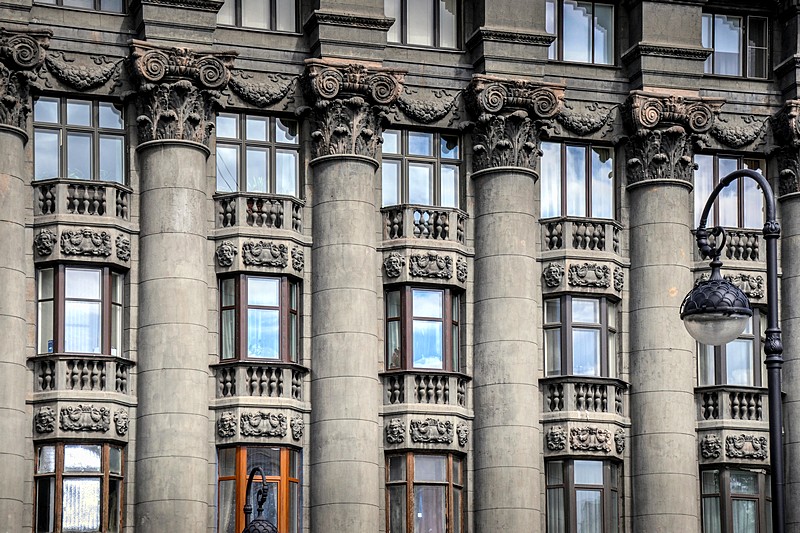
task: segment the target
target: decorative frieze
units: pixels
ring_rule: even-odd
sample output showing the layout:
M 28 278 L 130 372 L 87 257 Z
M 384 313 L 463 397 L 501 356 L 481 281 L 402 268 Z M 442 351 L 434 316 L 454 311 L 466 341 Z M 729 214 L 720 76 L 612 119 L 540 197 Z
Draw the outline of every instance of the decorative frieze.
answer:
M 583 136 L 590 135 L 599 131 L 606 125 L 613 126 L 613 121 L 614 113 L 618 106 L 607 107 L 598 105 L 596 102 L 592 102 L 585 106 L 583 111 L 576 110 L 574 104 L 564 101 L 560 112 L 555 117 L 558 123 L 571 132 Z M 607 128 L 603 135 L 604 136 L 608 133 L 610 128 Z
M 703 459 L 716 459 L 720 457 L 722 445 L 721 441 L 718 435 L 714 434 L 706 434 L 700 442 L 700 452 Z
M 96 407 L 92 405 L 85 405 L 81 404 L 77 406 L 69 406 L 61 408 L 60 413 L 60 428 L 64 431 L 70 431 L 107 432 L 110 426 L 111 414 L 108 408 L 104 407 Z
M 105 231 L 94 231 L 88 228 L 84 228 L 77 230 L 69 230 L 61 232 L 60 244 L 62 254 L 66 255 L 87 256 L 100 256 L 107 257 L 111 255 L 111 237 L 109 233 Z
M 32 108 L 30 88 L 36 83 L 37 75 L 43 64 L 51 35 L 50 31 L 24 32 L 10 32 L 0 29 L 0 124 L 16 127 L 22 130 L 26 130 L 28 116 Z
M 119 260 L 126 262 L 130 260 L 131 254 L 131 242 L 129 238 L 121 234 L 117 236 L 115 241 L 116 249 L 116 255 Z
M 458 439 L 459 446 L 463 448 L 467 445 L 468 441 L 469 431 L 469 426 L 465 423 L 461 423 L 457 425 L 456 432 Z
M 611 268 L 607 265 L 587 262 L 582 264 L 570 264 L 568 272 L 568 282 L 570 286 L 577 287 L 588 287 L 607 288 L 611 286 Z
M 556 288 L 560 286 L 564 275 L 564 267 L 557 263 L 550 263 L 545 267 L 543 268 L 542 275 L 545 285 L 549 288 Z
M 264 411 L 257 411 L 255 412 L 245 412 L 240 415 L 240 430 L 242 436 L 267 437 L 285 437 L 287 434 L 287 418 L 283 413 L 274 414 Z
M 562 451 L 566 448 L 567 442 L 567 435 L 565 429 L 561 425 L 557 426 L 554 426 L 549 429 L 546 434 L 546 444 L 548 449 L 552 451 Z
M 290 93 L 300 76 L 288 76 L 280 74 L 270 73 L 263 74 L 259 80 L 255 81 L 253 75 L 240 71 L 233 70 L 227 87 L 244 101 L 257 107 L 264 108 L 271 106 L 285 99 Z
M 236 435 L 237 427 L 237 419 L 234 412 L 223 412 L 217 420 L 217 433 L 220 438 L 230 438 Z
M 78 62 L 74 59 L 68 59 L 64 53 L 51 51 L 47 56 L 45 61 L 48 72 L 52 73 L 55 78 L 64 84 L 79 91 L 85 91 L 106 85 L 115 75 L 119 77 L 120 67 L 124 60 L 120 58 L 111 60 L 104 56 L 90 56 L 93 66 L 82 62 Z
M 50 433 L 55 430 L 55 425 L 56 415 L 54 410 L 50 407 L 45 407 L 39 408 L 39 410 L 34 417 L 34 426 L 37 433 L 41 434 Z
M 763 298 L 765 294 L 764 279 L 762 275 L 751 274 L 747 273 L 740 273 L 738 274 L 726 274 L 722 277 L 741 290 L 746 295 L 750 298 L 757 299 Z M 708 272 L 704 272 L 700 277 L 695 280 L 695 285 L 707 280 L 711 277 Z
M 232 266 L 234 257 L 238 252 L 234 243 L 230 241 L 224 241 L 216 247 L 215 255 L 218 265 L 222 267 L 228 267 Z
M 410 258 L 409 268 L 409 272 L 412 277 L 440 279 L 451 279 L 453 274 L 453 260 L 451 256 L 447 255 L 440 255 L 435 252 L 428 252 L 424 254 L 412 254 Z
M 250 266 L 264 266 L 285 268 L 288 264 L 288 247 L 284 244 L 276 244 L 270 241 L 247 241 L 242 246 L 242 259 L 244 264 Z
M 298 415 L 291 418 L 290 423 L 292 437 L 296 442 L 302 439 L 304 431 L 304 422 L 303 417 Z
M 385 257 L 383 265 L 386 273 L 389 278 L 396 278 L 400 276 L 406 263 L 405 257 L 397 252 L 391 252 Z
M 726 457 L 736 459 L 747 459 L 766 460 L 768 456 L 768 442 L 766 437 L 753 435 L 742 434 L 740 435 L 728 435 L 725 441 Z
M 39 257 L 45 257 L 51 254 L 57 241 L 57 237 L 55 233 L 47 229 L 43 229 L 34 237 L 34 247 Z
M 423 420 L 411 420 L 410 425 L 410 434 L 412 442 L 419 443 L 436 443 L 451 444 L 454 438 L 453 429 L 453 424 L 450 420 L 442 421 L 435 418 L 427 418 Z
M 385 428 L 386 438 L 387 443 L 392 444 L 399 444 L 405 441 L 405 426 L 402 419 L 398 418 L 394 418 L 389 421 Z
M 442 89 L 421 90 L 404 87 L 402 92 L 398 96 L 396 104 L 398 109 L 407 117 L 422 124 L 431 124 L 444 118 L 457 108 L 456 104 L 460 92 L 453 92 Z
M 611 444 L 612 437 L 611 432 L 606 429 L 600 428 L 593 426 L 575 427 L 570 428 L 570 449 L 574 451 L 604 452 L 608 454 L 611 450 Z
M 121 408 L 115 411 L 113 419 L 114 419 L 115 429 L 118 436 L 124 436 L 127 434 L 129 427 L 129 416 L 127 410 Z
M 757 140 L 763 140 L 768 128 L 770 122 L 769 117 L 765 118 L 759 119 L 752 115 L 741 117 L 737 122 L 732 122 L 721 115 L 718 115 L 714 126 L 710 131 L 711 136 L 724 145 L 733 148 L 741 148 L 753 144 Z

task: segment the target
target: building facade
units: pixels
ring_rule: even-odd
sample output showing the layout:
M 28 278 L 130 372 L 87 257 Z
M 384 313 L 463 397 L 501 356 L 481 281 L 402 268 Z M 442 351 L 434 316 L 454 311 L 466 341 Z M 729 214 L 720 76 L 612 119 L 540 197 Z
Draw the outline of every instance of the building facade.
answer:
M 765 262 L 761 190 L 743 181 L 725 191 L 711 215 L 726 235 L 718 238 L 726 275 L 752 299 L 755 317 L 740 338 L 725 346 L 697 346 L 678 318 L 683 296 L 709 271 L 691 236 L 707 196 L 726 173 L 746 167 L 767 175 L 779 197 L 787 502 L 800 498 L 800 99 L 800 11 L 793 1 L 639 0 L 614 1 L 536 0 L 0 0 L 0 532 L 239 532 L 244 528 L 247 475 L 257 466 L 265 516 L 283 533 L 341 531 L 404 533 L 552 533 L 769 532 L 770 524 L 768 405 L 762 359 Z M 788 505 L 788 532 L 800 528 L 800 507 Z

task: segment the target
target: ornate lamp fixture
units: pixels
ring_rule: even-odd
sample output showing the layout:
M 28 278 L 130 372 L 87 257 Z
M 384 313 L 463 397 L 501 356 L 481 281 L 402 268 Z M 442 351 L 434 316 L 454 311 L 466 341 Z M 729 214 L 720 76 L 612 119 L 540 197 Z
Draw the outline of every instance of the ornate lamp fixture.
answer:
M 241 533 L 278 533 L 277 527 L 262 516 L 263 510 L 263 506 L 267 498 L 267 484 L 265 480 L 265 476 L 261 468 L 257 466 L 251 470 L 248 479 L 245 496 L 246 502 L 244 506 L 245 527 Z M 252 511 L 252 506 L 250 502 L 251 487 L 256 474 L 261 475 L 261 488 L 258 489 L 256 497 L 258 506 L 256 518 L 251 523 L 250 518 Z

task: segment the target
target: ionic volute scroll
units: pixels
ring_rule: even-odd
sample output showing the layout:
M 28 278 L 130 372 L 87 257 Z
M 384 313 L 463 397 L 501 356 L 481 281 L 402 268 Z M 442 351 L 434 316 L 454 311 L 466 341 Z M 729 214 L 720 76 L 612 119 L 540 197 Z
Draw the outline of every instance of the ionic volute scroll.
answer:
M 37 75 L 43 64 L 51 35 L 50 31 L 22 32 L 11 32 L 0 29 L 0 123 L 25 131 L 27 118 L 32 108 L 30 88 L 36 84 Z

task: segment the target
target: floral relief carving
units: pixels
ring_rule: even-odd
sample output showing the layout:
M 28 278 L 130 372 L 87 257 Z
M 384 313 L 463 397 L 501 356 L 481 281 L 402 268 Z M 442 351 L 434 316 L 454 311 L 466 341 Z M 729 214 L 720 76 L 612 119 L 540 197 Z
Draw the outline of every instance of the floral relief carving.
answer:
M 762 139 L 768 129 L 769 121 L 768 117 L 760 121 L 753 115 L 741 117 L 740 123 L 732 124 L 720 115 L 717 120 L 714 126 L 710 131 L 711 135 L 720 142 L 732 148 L 740 148 L 744 146 L 752 144 L 758 139 Z
M 573 286 L 590 287 L 607 288 L 611 286 L 611 271 L 608 265 L 587 262 L 582 264 L 570 264 L 568 274 L 569 285 Z
M 241 414 L 240 421 L 241 436 L 270 437 L 285 437 L 287 434 L 287 420 L 285 415 L 281 414 L 274 414 L 264 411 L 246 412 Z
M 222 267 L 228 267 L 232 266 L 234 257 L 238 252 L 233 242 L 229 241 L 222 241 L 216 249 L 215 256 L 218 264 Z
M 118 235 L 115 241 L 116 249 L 116 255 L 119 260 L 128 262 L 131 256 L 131 243 L 130 239 L 123 235 Z
M 440 443 L 449 444 L 453 442 L 453 423 L 450 421 L 443 421 L 433 418 L 427 418 L 423 420 L 411 420 L 410 425 L 410 430 L 411 440 L 416 443 Z
M 619 267 L 615 267 L 613 273 L 613 284 L 614 288 L 617 292 L 621 292 L 624 287 L 624 273 L 623 269 Z
M 127 434 L 129 427 L 129 417 L 128 412 L 124 409 L 118 409 L 114 414 L 114 420 L 115 428 L 117 435 L 121 436 L 125 436 Z
M 249 240 L 242 245 L 242 258 L 245 265 L 266 266 L 285 268 L 288 264 L 288 247 L 284 244 L 274 244 L 273 242 L 261 241 L 254 242 Z
M 30 88 L 35 85 L 37 77 L 44 63 L 46 49 L 49 47 L 49 40 L 51 35 L 50 31 L 26 32 L 10 32 L 0 29 L 0 123 L 25 130 L 27 126 L 27 120 L 32 108 Z
M 385 428 L 386 436 L 386 441 L 391 444 L 398 444 L 405 441 L 405 426 L 401 418 L 394 418 L 389 421 Z
M 302 248 L 298 247 L 294 247 L 291 253 L 292 261 L 292 265 L 293 269 L 299 272 L 302 272 L 304 268 L 304 252 Z
M 464 423 L 459 423 L 456 429 L 456 433 L 458 438 L 458 442 L 460 447 L 464 447 L 468 444 L 469 429 L 468 425 Z
M 561 425 L 551 427 L 546 434 L 546 444 L 548 449 L 552 451 L 560 451 L 566 449 L 567 437 L 565 429 Z
M 304 421 L 302 416 L 296 416 L 291 418 L 290 423 L 292 438 L 296 441 L 301 440 L 304 432 Z
M 66 255 L 93 256 L 102 256 L 107 257 L 111 255 L 111 235 L 105 231 L 97 232 L 87 228 L 84 229 L 63 231 L 60 240 L 61 252 Z
M 238 96 L 243 100 L 255 106 L 263 108 L 270 106 L 284 99 L 290 92 L 300 76 L 288 76 L 280 74 L 268 73 L 263 76 L 263 81 L 253 82 L 254 76 L 242 71 L 232 71 L 228 86 Z
M 701 440 L 700 445 L 701 456 L 705 459 L 715 459 L 720 457 L 722 445 L 720 438 L 715 434 L 708 434 Z
M 624 451 L 626 446 L 625 437 L 625 431 L 622 429 L 617 429 L 614 434 L 614 438 L 615 448 L 617 454 L 622 454 Z
M 610 452 L 611 448 L 610 443 L 612 439 L 611 432 L 605 429 L 590 426 L 588 427 L 576 428 L 574 427 L 570 429 L 570 449 L 574 451 L 591 451 Z
M 45 257 L 51 254 L 57 241 L 57 237 L 55 233 L 47 229 L 46 229 L 39 232 L 34 239 L 34 247 L 38 255 L 42 257 Z
M 565 268 L 562 265 L 555 263 L 549 263 L 543 270 L 542 275 L 545 285 L 549 288 L 555 288 L 561 285 Z
M 396 278 L 400 276 L 402 272 L 402 270 L 406 263 L 405 257 L 397 252 L 390 252 L 388 256 L 385 257 L 383 265 L 388 277 L 392 278 Z
M 56 415 L 54 410 L 50 407 L 41 407 L 34 417 L 34 425 L 36 432 L 40 434 L 53 432 L 55 429 L 55 425 Z
M 104 56 L 91 56 L 90 60 L 94 63 L 94 67 L 83 64 L 76 64 L 75 59 L 68 59 L 63 52 L 49 52 L 46 58 L 46 64 L 48 71 L 52 73 L 56 79 L 77 90 L 84 91 L 96 88 L 105 85 L 114 75 L 119 73 L 119 69 L 123 59 L 112 61 Z
M 411 254 L 409 268 L 411 276 L 423 278 L 452 279 L 452 257 L 448 256 L 441 256 L 433 251 L 426 254 Z
M 466 282 L 468 275 L 468 264 L 466 259 L 459 257 L 456 263 L 456 275 L 459 282 L 464 283 Z
M 110 425 L 111 414 L 108 408 L 104 407 L 95 407 L 92 405 L 81 405 L 75 406 L 70 406 L 61 408 L 60 413 L 60 428 L 65 431 L 90 431 L 107 432 Z
M 744 273 L 734 275 L 730 274 L 723 275 L 723 278 L 738 288 L 750 298 L 763 298 L 765 294 L 764 290 L 764 276 Z M 701 282 L 709 279 L 711 275 L 707 272 L 703 272 L 695 281 L 695 286 Z
M 217 433 L 220 438 L 230 438 L 236 435 L 237 427 L 237 419 L 234 412 L 223 412 L 217 421 Z
M 767 460 L 768 455 L 768 444 L 766 436 L 759 436 L 742 434 L 740 435 L 730 435 L 726 437 L 726 457 L 731 458 Z
M 430 124 L 438 121 L 447 116 L 450 112 L 456 108 L 456 103 L 460 92 L 452 94 L 448 91 L 441 89 L 437 89 L 426 91 L 420 98 L 420 91 L 406 87 L 397 99 L 397 106 L 406 116 L 418 122 L 425 124 Z
M 561 112 L 556 115 L 557 122 L 562 125 L 565 129 L 582 136 L 593 134 L 612 122 L 612 117 L 617 106 L 606 107 L 598 105 L 595 101 L 588 104 L 583 112 L 575 111 L 574 106 L 565 100 L 562 104 Z

